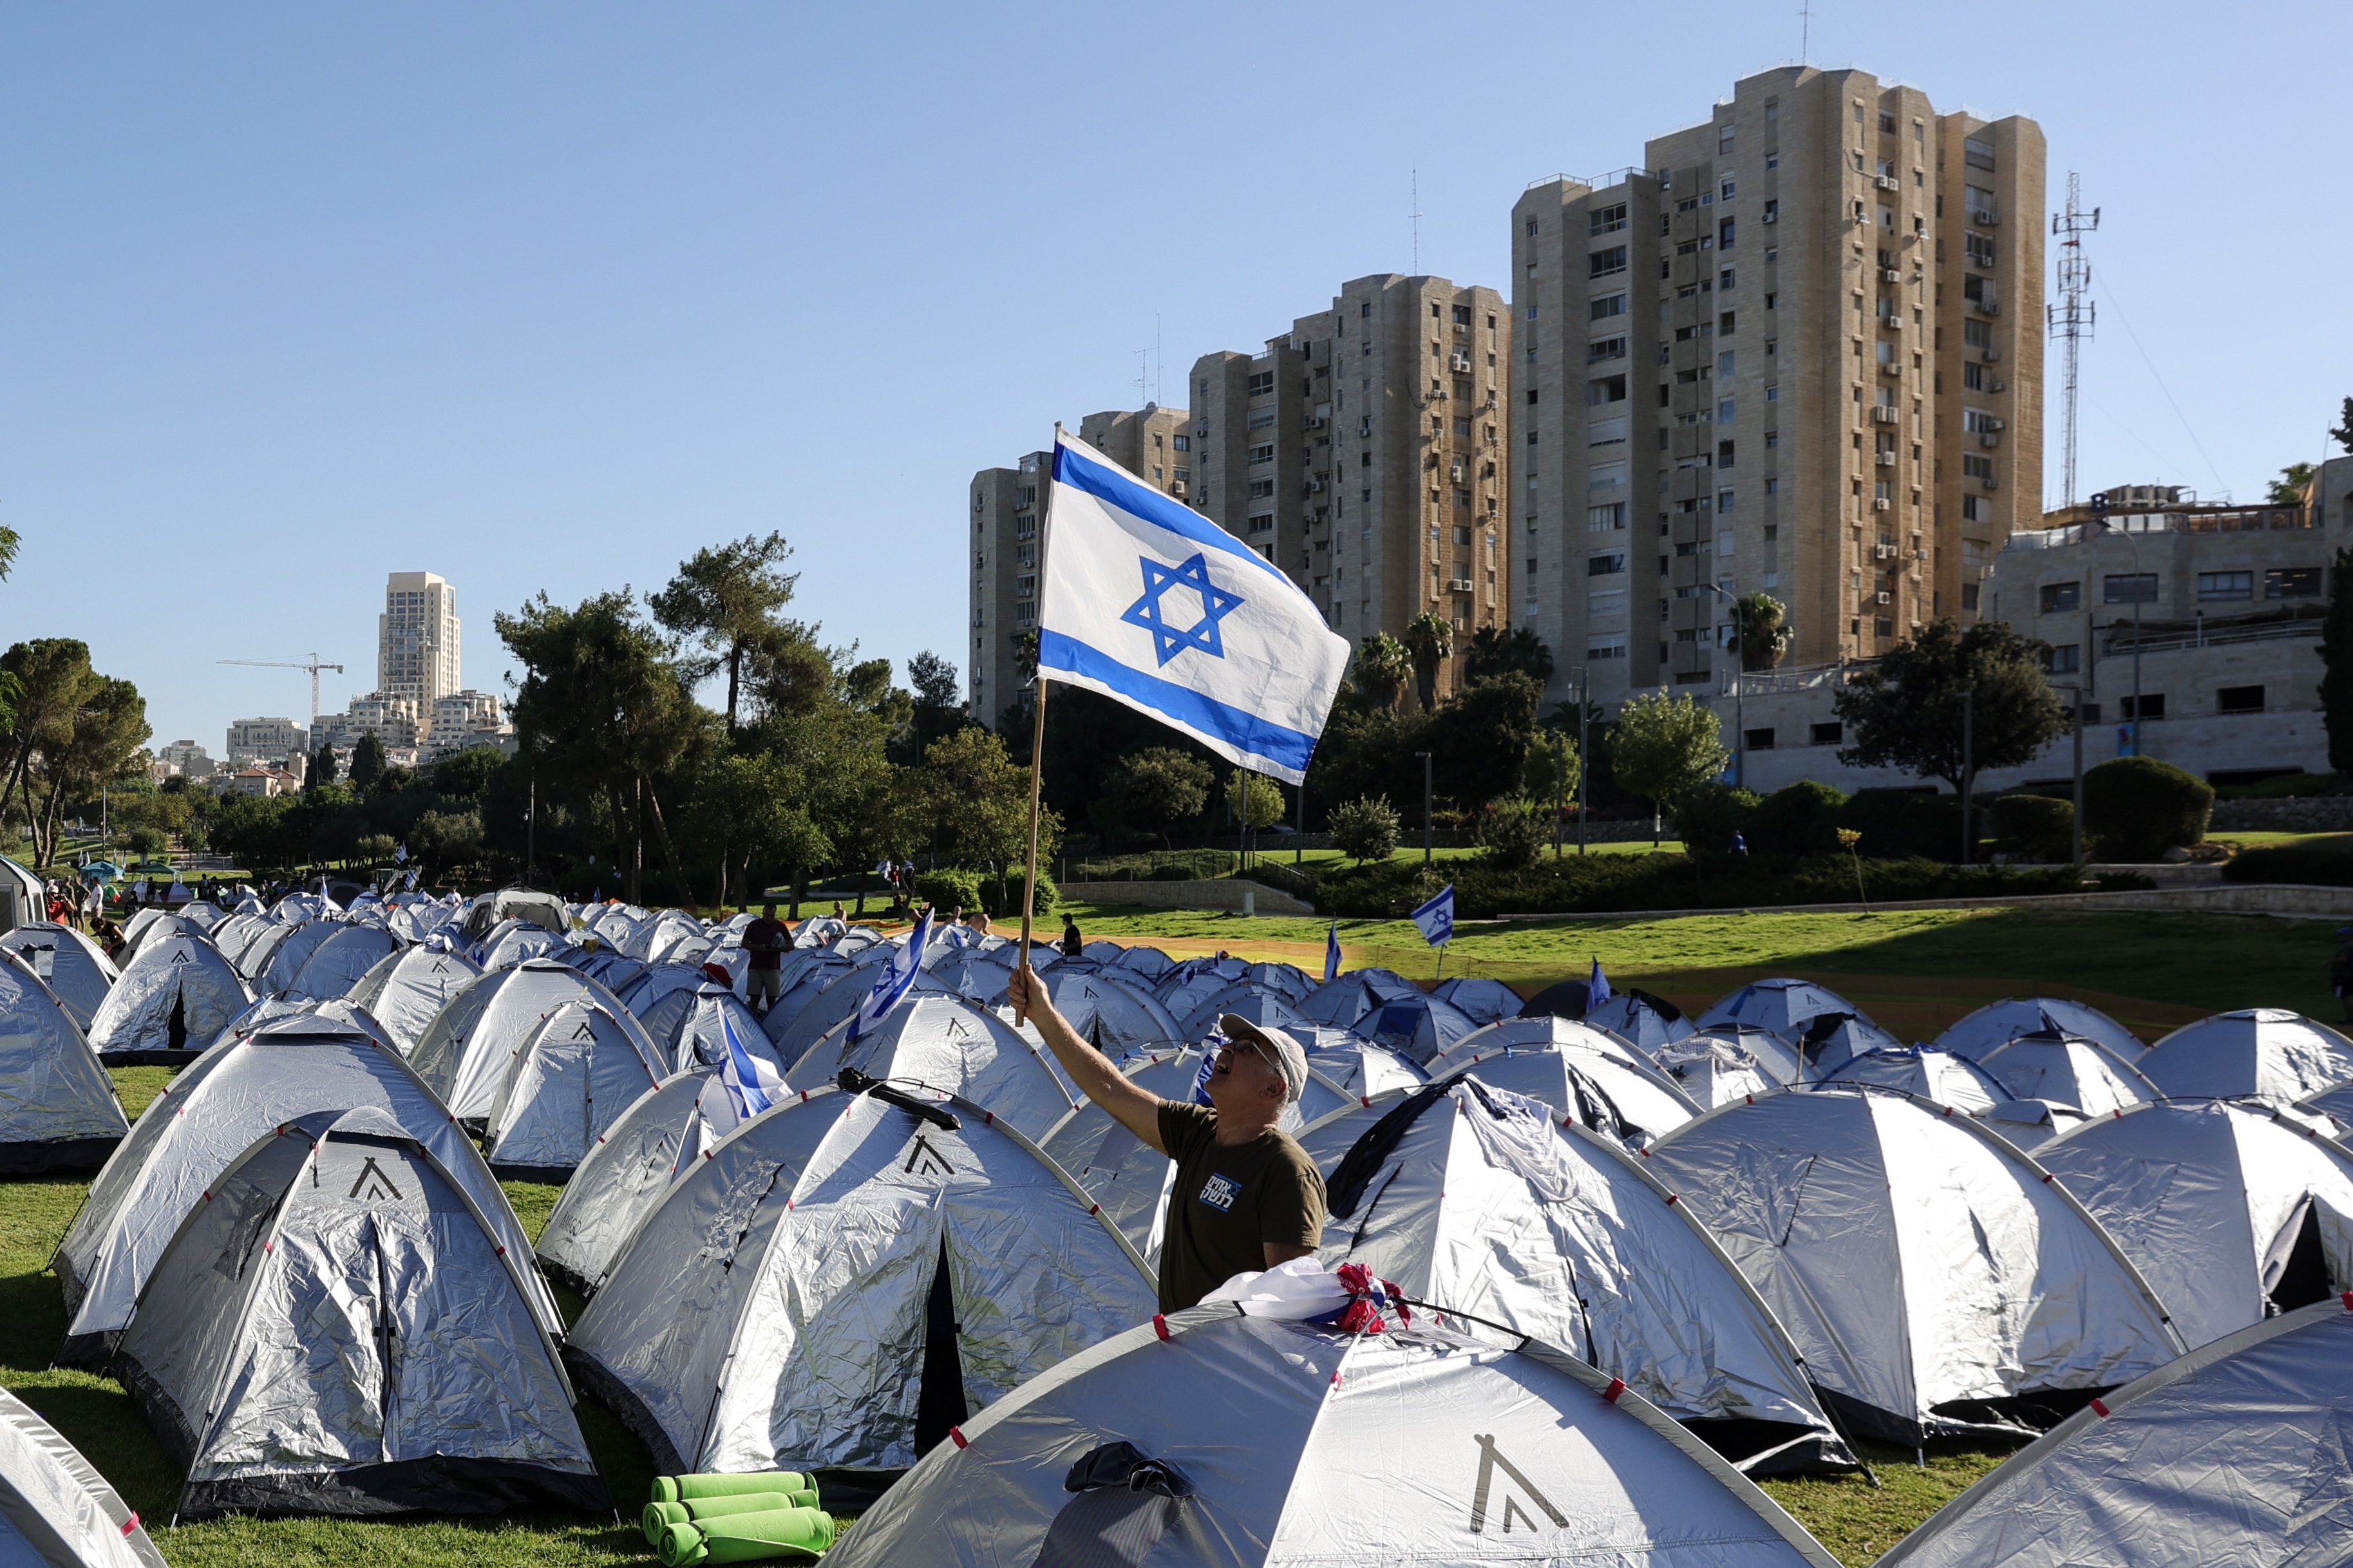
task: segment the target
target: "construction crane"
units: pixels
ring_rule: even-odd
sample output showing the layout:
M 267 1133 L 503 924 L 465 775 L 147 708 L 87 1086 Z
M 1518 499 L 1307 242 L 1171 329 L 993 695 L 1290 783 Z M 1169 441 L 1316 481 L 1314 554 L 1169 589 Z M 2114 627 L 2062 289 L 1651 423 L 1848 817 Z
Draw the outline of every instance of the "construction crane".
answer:
M 264 660 L 222 659 L 216 662 L 223 665 L 306 669 L 310 672 L 311 685 L 310 723 L 312 732 L 316 731 L 320 710 L 320 672 L 326 669 L 343 674 L 344 667 L 338 663 L 321 662 L 314 651 L 308 661 L 293 660 Z

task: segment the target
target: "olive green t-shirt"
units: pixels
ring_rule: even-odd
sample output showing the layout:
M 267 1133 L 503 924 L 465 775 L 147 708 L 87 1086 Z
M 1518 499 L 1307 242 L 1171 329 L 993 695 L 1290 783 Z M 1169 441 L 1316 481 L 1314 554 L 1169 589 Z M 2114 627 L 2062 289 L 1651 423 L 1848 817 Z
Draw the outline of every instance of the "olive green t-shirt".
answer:
M 1246 1143 L 1224 1147 L 1216 1142 L 1217 1113 L 1210 1108 L 1163 1100 L 1157 1113 L 1161 1143 L 1176 1163 L 1161 1255 L 1159 1297 L 1163 1312 L 1187 1309 L 1237 1273 L 1262 1271 L 1267 1266 L 1262 1247 L 1265 1243 L 1318 1247 L 1326 1206 L 1324 1184 L 1311 1158 L 1290 1134 L 1273 1130 Z

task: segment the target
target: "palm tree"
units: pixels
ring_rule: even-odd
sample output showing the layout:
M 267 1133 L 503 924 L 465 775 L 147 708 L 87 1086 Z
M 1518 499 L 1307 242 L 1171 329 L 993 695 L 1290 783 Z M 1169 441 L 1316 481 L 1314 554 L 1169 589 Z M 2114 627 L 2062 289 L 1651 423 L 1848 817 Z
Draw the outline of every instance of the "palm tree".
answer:
M 1787 606 L 1771 595 L 1759 592 L 1734 601 L 1731 607 L 1736 632 L 1740 668 L 1745 671 L 1767 670 L 1777 667 L 1788 650 L 1795 634 L 1787 623 Z
M 1362 639 L 1355 659 L 1354 681 L 1376 710 L 1385 711 L 1394 710 L 1413 671 L 1412 657 L 1405 645 L 1384 631 Z
M 1451 622 L 1435 613 L 1425 611 L 1409 622 L 1403 641 L 1411 657 L 1419 700 L 1424 711 L 1434 711 L 1437 702 L 1437 678 L 1440 665 L 1452 656 L 1454 631 Z

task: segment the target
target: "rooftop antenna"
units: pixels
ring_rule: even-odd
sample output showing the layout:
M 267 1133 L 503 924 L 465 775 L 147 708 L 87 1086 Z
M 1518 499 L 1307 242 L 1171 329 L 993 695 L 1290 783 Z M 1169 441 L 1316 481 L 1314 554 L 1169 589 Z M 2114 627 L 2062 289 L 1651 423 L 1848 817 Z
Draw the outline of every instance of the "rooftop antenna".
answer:
M 1165 362 L 1161 312 L 1155 309 L 1155 340 L 1154 354 L 1154 402 L 1157 405 L 1162 401 L 1165 390 L 1163 383 Z
M 1139 360 L 1139 372 L 1137 379 L 1139 402 L 1146 400 L 1153 388 L 1151 358 L 1154 350 L 1148 346 L 1134 351 Z
M 1412 270 L 1413 276 L 1419 276 L 1419 217 L 1418 192 L 1418 166 L 1411 171 L 1411 176 Z
M 1801 0 L 1800 13 L 1801 22 L 1801 39 L 1800 66 L 1804 66 L 1810 57 L 1810 0 Z
M 2069 172 L 2065 210 L 2052 216 L 2052 228 L 2061 246 L 2058 278 L 2061 299 L 2047 307 L 2051 335 L 2063 345 L 2063 506 L 2073 507 L 2076 498 L 2077 478 L 2079 361 L 2081 345 L 2094 337 L 2095 305 L 2088 297 L 2093 270 L 2083 252 L 2082 236 L 2098 229 L 2101 211 L 2095 207 L 2087 214 L 2080 207 L 2080 175 Z

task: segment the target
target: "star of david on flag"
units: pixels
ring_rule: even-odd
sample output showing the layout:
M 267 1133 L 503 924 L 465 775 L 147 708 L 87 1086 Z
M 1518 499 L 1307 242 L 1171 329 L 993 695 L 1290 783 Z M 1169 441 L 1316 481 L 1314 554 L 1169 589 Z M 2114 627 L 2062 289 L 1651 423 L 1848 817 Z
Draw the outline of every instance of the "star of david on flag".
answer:
M 912 988 L 922 967 L 922 962 L 932 930 L 932 912 L 928 910 L 922 915 L 903 947 L 883 965 L 883 971 L 859 1008 L 847 1036 L 852 1045 L 878 1027 Z
M 1041 547 L 1038 668 L 1045 679 L 1097 691 L 1190 735 L 1221 758 L 1288 783 L 1301 783 L 1350 657 L 1350 643 L 1329 629 L 1308 595 L 1268 557 L 1176 499 L 1152 488 L 1066 433 L 1058 438 Z
M 1153 632 L 1158 663 L 1164 666 L 1187 648 L 1196 648 L 1214 658 L 1225 657 L 1218 623 L 1246 603 L 1240 595 L 1217 587 L 1208 578 L 1205 554 L 1198 552 L 1180 566 L 1171 568 L 1146 556 L 1140 559 L 1145 586 L 1144 595 L 1123 613 L 1121 620 Z M 1187 589 L 1199 596 L 1200 619 L 1187 631 L 1171 626 L 1165 616 L 1164 599 L 1172 589 Z
M 1454 921 L 1454 887 L 1449 884 L 1426 902 L 1410 912 L 1409 917 L 1420 931 L 1429 945 L 1442 946 L 1451 940 Z

